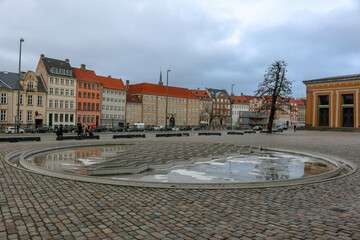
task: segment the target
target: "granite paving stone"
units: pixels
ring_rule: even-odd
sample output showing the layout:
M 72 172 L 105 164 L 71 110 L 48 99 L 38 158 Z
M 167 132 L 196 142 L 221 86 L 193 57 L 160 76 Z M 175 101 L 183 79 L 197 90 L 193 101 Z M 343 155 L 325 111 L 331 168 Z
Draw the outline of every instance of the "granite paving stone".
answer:
M 360 239 L 360 172 L 337 179 L 311 184 L 269 188 L 247 189 L 226 189 L 212 190 L 147 188 L 106 185 L 61 179 L 40 175 L 10 166 L 3 161 L 6 155 L 18 150 L 57 146 L 57 142 L 52 139 L 46 141 L 13 143 L 1 143 L 0 148 L 0 239 Z M 141 139 L 124 139 L 116 142 L 129 144 L 135 152 L 139 146 L 147 152 L 153 151 L 154 144 L 163 149 L 157 153 L 150 153 L 147 158 L 138 158 L 142 161 L 152 161 L 160 156 L 166 159 L 170 156 L 189 159 L 193 155 L 201 156 L 220 155 L 224 156 L 232 152 L 247 152 L 250 147 L 238 148 L 237 145 L 248 146 L 260 146 L 325 154 L 349 160 L 359 165 L 360 161 L 360 133 L 343 132 L 290 131 L 280 134 L 223 135 L 215 138 L 204 138 L 196 136 L 163 139 L 152 137 Z M 105 137 L 100 142 L 115 143 Z M 73 140 L 62 144 L 79 144 Z M 169 146 L 169 154 L 163 154 L 168 149 L 164 146 Z M 132 156 L 142 156 L 139 152 Z

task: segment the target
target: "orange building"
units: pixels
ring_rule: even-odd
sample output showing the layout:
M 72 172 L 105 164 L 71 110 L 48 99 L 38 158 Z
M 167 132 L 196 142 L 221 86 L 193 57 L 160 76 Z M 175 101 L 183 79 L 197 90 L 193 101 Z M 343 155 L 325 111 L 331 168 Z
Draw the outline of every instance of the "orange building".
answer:
M 350 127 L 359 128 L 359 101 L 360 79 L 360 74 L 352 75 L 325 78 L 303 81 L 306 86 L 307 93 L 306 100 L 306 125 L 315 127 L 319 126 L 336 127 Z
M 94 71 L 90 70 L 87 70 L 85 64 L 81 64 L 81 68 L 73 68 L 73 72 L 77 78 L 77 95 L 76 102 L 77 100 L 76 109 L 76 124 L 81 123 L 82 125 L 99 126 L 100 124 L 101 108 L 102 92 L 101 81 L 98 80 Z

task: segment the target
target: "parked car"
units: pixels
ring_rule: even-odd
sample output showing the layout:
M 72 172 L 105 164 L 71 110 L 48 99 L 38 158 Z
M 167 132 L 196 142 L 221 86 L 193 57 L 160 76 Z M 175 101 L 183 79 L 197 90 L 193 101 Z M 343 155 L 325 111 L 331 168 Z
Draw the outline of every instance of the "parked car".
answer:
M 138 132 L 143 130 L 140 129 L 136 126 L 131 126 L 125 130 L 128 132 Z
M 194 131 L 199 131 L 200 129 L 200 127 L 198 126 L 196 126 L 194 127 L 193 128 Z
M 147 131 L 153 131 L 156 129 L 152 126 L 148 126 L 144 129 Z
M 162 127 L 163 127 L 165 126 L 161 126 L 157 125 L 159 126 L 154 126 L 154 131 L 160 131 Z
M 254 126 L 253 129 L 255 131 L 259 131 L 263 130 L 262 126 Z
M 45 126 L 47 125 L 44 126 L 35 128 L 33 131 L 33 133 L 46 133 L 53 132 L 53 130 L 52 126 Z
M 5 133 L 9 134 L 13 133 L 17 133 L 17 128 L 15 127 L 8 127 L 5 131 Z M 25 130 L 23 128 L 19 128 L 19 133 L 25 133 Z
M 288 130 L 288 127 L 284 125 L 285 126 L 280 126 L 276 129 L 287 130 Z
M 93 131 L 96 132 L 103 132 L 107 130 L 107 127 L 105 126 L 101 126 L 94 128 Z
M 159 130 L 164 131 L 172 131 L 173 128 L 170 126 L 165 127 L 165 126 Z
M 27 125 L 20 128 L 24 129 L 25 133 L 31 133 L 33 129 L 32 128 L 31 126 Z
M 114 132 L 123 132 L 124 130 L 124 128 L 119 126 L 115 126 L 112 130 Z
M 180 130 L 184 131 L 185 130 L 191 130 L 191 127 L 189 126 L 182 126 L 181 125 Z
M 172 128 L 172 131 L 180 131 L 180 128 L 179 127 L 176 127 Z

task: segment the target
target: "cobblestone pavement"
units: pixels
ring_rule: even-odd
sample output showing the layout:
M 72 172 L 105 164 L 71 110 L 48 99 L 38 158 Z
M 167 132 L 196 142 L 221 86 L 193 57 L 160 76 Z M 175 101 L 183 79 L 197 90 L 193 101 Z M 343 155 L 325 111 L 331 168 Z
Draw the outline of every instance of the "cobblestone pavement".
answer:
M 156 189 L 93 184 L 53 178 L 26 172 L 9 166 L 1 161 L 0 166 L 0 239 L 360 239 L 360 172 L 343 178 L 315 184 L 286 187 L 255 189 L 209 190 Z M 243 144 L 324 153 L 348 159 L 360 163 L 360 133 L 319 132 L 299 131 L 269 135 L 260 133 L 241 136 L 198 136 L 160 139 L 148 138 L 141 140 L 116 140 L 117 142 L 142 141 L 145 145 L 147 141 L 155 142 L 213 142 Z M 12 143 L 0 143 L 0 158 L 13 151 L 22 149 L 60 144 L 53 140 L 44 142 Z

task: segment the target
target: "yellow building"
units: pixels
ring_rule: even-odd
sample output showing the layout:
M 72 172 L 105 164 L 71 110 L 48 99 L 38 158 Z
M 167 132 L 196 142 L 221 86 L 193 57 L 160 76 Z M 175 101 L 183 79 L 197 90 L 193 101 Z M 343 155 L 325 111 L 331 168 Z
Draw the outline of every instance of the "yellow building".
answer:
M 360 74 L 352 75 L 325 78 L 303 81 L 306 86 L 307 96 L 306 103 L 306 125 L 316 127 L 320 126 L 331 127 L 350 127 L 359 128 L 359 101 L 360 79 Z

